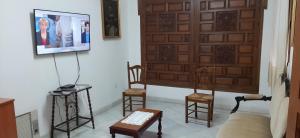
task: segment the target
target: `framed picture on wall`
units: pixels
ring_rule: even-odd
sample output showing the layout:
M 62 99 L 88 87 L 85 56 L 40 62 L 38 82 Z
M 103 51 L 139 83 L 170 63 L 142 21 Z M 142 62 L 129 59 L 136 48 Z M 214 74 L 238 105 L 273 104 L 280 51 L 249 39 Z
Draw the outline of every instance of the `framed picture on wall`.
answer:
M 104 40 L 106 38 L 120 38 L 120 28 L 119 11 L 119 0 L 101 0 L 102 2 L 102 14 L 103 36 Z

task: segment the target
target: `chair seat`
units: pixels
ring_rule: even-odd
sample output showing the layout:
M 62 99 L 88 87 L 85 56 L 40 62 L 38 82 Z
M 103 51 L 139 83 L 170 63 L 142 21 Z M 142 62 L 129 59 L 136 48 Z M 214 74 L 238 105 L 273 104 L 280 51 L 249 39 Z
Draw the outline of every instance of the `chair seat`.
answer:
M 124 91 L 124 94 L 127 96 L 142 96 L 146 94 L 146 90 L 145 89 L 137 88 L 130 88 L 132 89 L 128 89 Z
M 189 101 L 202 102 L 208 102 L 213 100 L 213 96 L 208 94 L 197 93 L 193 93 L 193 94 L 187 96 L 187 98 Z

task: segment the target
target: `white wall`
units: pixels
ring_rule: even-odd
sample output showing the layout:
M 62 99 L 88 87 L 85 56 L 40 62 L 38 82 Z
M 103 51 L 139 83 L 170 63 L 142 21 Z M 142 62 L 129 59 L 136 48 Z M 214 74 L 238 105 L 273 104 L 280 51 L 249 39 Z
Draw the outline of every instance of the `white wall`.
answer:
M 126 15 L 126 1 L 120 0 L 121 7 L 120 10 L 121 17 L 122 39 L 116 40 L 109 40 L 103 41 L 102 36 L 101 9 L 100 0 L 7 0 L 2 0 L 0 6 L 0 85 L 0 97 L 15 99 L 15 104 L 16 116 L 37 109 L 39 114 L 40 132 L 42 136 L 47 134 L 50 128 L 50 98 L 47 92 L 58 87 L 58 83 L 53 60 L 52 55 L 40 56 L 35 56 L 33 43 L 32 28 L 33 25 L 31 21 L 33 9 L 41 9 L 70 12 L 89 14 L 91 17 L 91 51 L 78 54 L 81 65 L 81 77 L 79 83 L 86 83 L 92 85 L 91 94 L 92 105 L 95 112 L 105 106 L 109 105 L 113 102 L 121 98 L 121 91 L 126 88 L 126 58 L 127 60 L 126 45 L 127 41 L 124 29 L 127 22 Z M 77 67 L 75 54 L 59 54 L 57 57 L 57 63 L 61 76 L 62 84 L 73 83 L 77 76 Z
M 271 0 L 273 1 L 269 1 L 268 9 L 265 10 L 264 23 L 263 38 L 261 56 L 260 83 L 260 87 L 259 89 L 261 94 L 270 95 L 270 89 L 267 82 L 268 78 L 269 51 L 272 46 L 273 40 L 273 36 L 272 36 L 274 28 L 275 5 L 275 1 Z M 128 7 L 128 18 L 131 18 L 128 21 L 128 29 L 132 31 L 130 31 L 130 36 L 128 42 L 129 54 L 129 58 L 130 62 L 137 64 L 141 64 L 140 42 L 140 38 L 139 17 L 137 11 L 137 0 L 130 0 L 131 4 Z M 148 86 L 148 96 L 154 97 L 165 98 L 169 100 L 177 100 L 183 101 L 185 96 L 193 92 L 191 89 L 186 89 L 170 87 L 156 86 Z M 243 94 L 239 94 L 220 92 L 216 92 L 216 107 L 226 109 L 229 111 L 231 109 L 235 106 L 235 102 L 234 97 L 236 96 L 240 96 Z M 242 103 L 241 109 L 260 112 L 268 112 L 268 105 L 263 102 L 251 102 L 246 104 Z

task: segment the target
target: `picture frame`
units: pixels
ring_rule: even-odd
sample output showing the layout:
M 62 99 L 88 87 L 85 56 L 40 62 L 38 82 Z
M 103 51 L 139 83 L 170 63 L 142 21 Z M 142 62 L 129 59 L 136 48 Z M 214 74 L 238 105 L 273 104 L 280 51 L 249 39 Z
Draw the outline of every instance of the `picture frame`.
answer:
M 119 9 L 119 0 L 101 0 L 102 4 L 102 25 L 103 39 L 116 38 L 120 38 L 121 36 L 120 22 Z

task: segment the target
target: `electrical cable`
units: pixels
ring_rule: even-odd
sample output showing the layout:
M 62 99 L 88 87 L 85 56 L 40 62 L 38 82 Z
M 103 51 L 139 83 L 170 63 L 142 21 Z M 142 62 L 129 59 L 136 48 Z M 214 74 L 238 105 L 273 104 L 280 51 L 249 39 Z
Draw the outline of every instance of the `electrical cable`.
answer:
M 56 72 L 58 79 L 59 86 L 61 86 L 61 81 L 60 76 L 57 65 L 55 55 L 56 54 L 52 54 L 53 56 L 55 66 Z
M 75 82 L 75 86 L 76 85 L 80 77 L 80 65 L 78 56 L 78 52 L 76 52 L 77 66 L 77 74 L 78 74 L 77 78 Z

